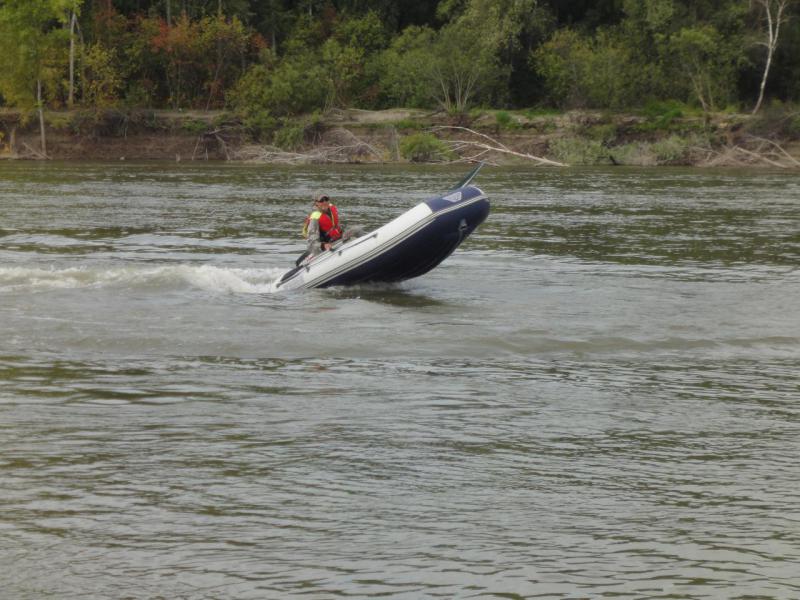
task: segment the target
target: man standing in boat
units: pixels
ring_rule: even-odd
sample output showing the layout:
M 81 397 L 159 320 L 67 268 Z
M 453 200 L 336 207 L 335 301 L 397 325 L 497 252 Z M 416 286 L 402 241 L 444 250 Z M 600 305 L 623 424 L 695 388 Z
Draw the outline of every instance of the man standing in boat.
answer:
M 330 200 L 329 196 L 325 194 L 316 196 L 312 211 L 306 219 L 303 229 L 303 235 L 307 240 L 307 251 L 297 260 L 298 264 L 308 256 L 314 256 L 326 250 L 330 250 L 334 242 L 339 240 L 346 241 L 352 237 L 358 237 L 361 233 L 361 228 L 345 228 L 344 222 L 340 217 L 338 209 Z

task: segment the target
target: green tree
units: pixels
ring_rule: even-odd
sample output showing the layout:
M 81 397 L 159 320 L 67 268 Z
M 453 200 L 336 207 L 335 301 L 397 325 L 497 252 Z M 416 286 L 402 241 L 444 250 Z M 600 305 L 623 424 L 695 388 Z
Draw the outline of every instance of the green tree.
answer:
M 550 100 L 559 106 L 566 107 L 582 106 L 588 103 L 586 85 L 587 74 L 592 54 L 591 41 L 574 29 L 565 28 L 555 32 L 551 39 L 536 50 L 531 56 L 538 72 L 542 77 Z
M 240 66 L 251 36 L 249 32 L 238 18 L 227 19 L 222 15 L 204 17 L 199 23 L 199 36 L 197 40 L 200 58 L 199 65 L 204 74 L 204 86 L 208 91 L 208 96 L 205 108 L 209 109 L 214 99 L 220 97 L 225 89 L 234 84 L 241 72 Z
M 321 57 L 327 71 L 332 90 L 331 105 L 346 106 L 355 103 L 362 105 L 374 105 L 377 92 L 377 75 L 367 64 L 370 56 L 375 55 L 387 45 L 387 34 L 377 14 L 371 11 L 362 16 L 343 19 L 336 24 L 330 37 L 321 46 Z
M 46 156 L 47 150 L 43 109 L 47 100 L 57 97 L 60 85 L 68 65 L 69 32 L 67 27 L 73 13 L 79 13 L 81 3 L 77 0 L 5 0 L 0 6 L 0 93 L 12 104 L 24 109 L 37 108 L 39 116 L 42 154 Z
M 437 32 L 428 27 L 410 26 L 394 39 L 389 47 L 375 57 L 370 66 L 378 75 L 382 102 L 388 106 L 402 106 L 416 108 L 427 108 L 433 105 L 436 95 L 436 90 L 430 75 L 430 69 L 432 58 L 432 49 Z
M 685 27 L 669 38 L 669 46 L 677 60 L 676 65 L 685 75 L 691 83 L 691 90 L 704 111 L 712 110 L 729 101 L 733 95 L 735 80 L 735 55 L 727 48 L 719 32 L 711 24 L 692 27 Z
M 238 112 L 252 119 L 265 113 L 274 117 L 289 116 L 314 111 L 325 107 L 332 93 L 331 85 L 324 67 L 320 63 L 316 55 L 310 52 L 299 54 L 280 60 L 271 52 L 265 51 L 262 61 L 248 69 L 229 94 L 230 101 Z
M 84 101 L 96 108 L 106 108 L 114 105 L 118 102 L 123 83 L 121 75 L 117 67 L 118 61 L 115 50 L 107 48 L 101 43 L 96 43 L 89 48 L 84 59 L 86 74 L 84 80 Z
M 437 100 L 449 112 L 462 113 L 476 101 L 488 101 L 508 78 L 508 66 L 500 64 L 492 38 L 482 37 L 482 33 L 472 22 L 464 20 L 445 27 L 441 30 L 434 45 L 430 71 L 437 90 Z

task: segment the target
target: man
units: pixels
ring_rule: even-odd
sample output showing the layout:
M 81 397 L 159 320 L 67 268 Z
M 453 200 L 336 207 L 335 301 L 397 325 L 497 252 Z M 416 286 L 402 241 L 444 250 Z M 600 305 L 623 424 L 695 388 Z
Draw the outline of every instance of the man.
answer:
M 308 256 L 314 256 L 330 249 L 335 241 L 340 240 L 346 241 L 352 237 L 361 235 L 360 228 L 346 229 L 343 222 L 340 218 L 337 207 L 331 203 L 329 196 L 323 194 L 316 197 L 312 211 L 306 219 L 303 229 L 303 235 L 307 240 L 307 251 L 297 260 L 298 264 Z

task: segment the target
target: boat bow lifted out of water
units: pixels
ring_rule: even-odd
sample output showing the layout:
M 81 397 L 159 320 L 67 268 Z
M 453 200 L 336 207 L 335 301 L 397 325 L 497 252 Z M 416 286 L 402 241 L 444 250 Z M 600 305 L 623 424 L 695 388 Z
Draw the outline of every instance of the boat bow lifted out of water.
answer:
M 423 275 L 441 263 L 487 218 L 490 208 L 488 197 L 471 182 L 483 165 L 479 165 L 452 190 L 444 195 L 422 202 L 381 227 L 360 237 L 336 245 L 330 250 L 314 256 L 282 275 L 276 284 L 277 290 L 353 285 L 370 282 L 397 282 Z

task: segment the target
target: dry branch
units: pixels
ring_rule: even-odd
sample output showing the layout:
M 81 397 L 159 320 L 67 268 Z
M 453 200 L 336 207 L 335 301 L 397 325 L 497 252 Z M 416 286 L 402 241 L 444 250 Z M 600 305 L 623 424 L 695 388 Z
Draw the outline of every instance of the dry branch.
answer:
M 737 151 L 747 155 L 771 165 L 780 168 L 788 168 L 787 166 L 776 161 L 772 160 L 763 154 L 758 152 L 754 152 L 741 147 L 742 146 L 736 146 L 733 148 Z
M 790 154 L 781 146 L 775 141 L 764 138 L 750 136 L 755 140 L 762 142 L 762 144 L 766 144 L 771 146 L 781 155 L 788 160 L 795 166 L 800 167 L 800 161 L 796 158 Z
M 506 154 L 533 161 L 539 164 L 564 167 L 568 165 L 542 157 L 535 156 L 530 154 L 515 151 L 510 149 L 505 145 L 489 136 L 465 127 L 459 126 L 438 126 L 431 129 L 431 131 L 451 130 L 462 131 L 486 141 L 462 140 L 445 140 L 455 152 L 463 151 L 468 148 L 482 150 L 486 153 L 491 152 Z
M 242 147 L 235 153 L 234 158 L 251 162 L 265 162 L 283 164 L 314 164 L 337 163 L 352 163 L 370 155 L 379 160 L 383 160 L 383 154 L 373 146 L 362 140 L 346 129 L 336 128 L 325 135 L 324 144 L 303 152 L 296 152 L 288 151 L 272 146 L 251 145 Z

